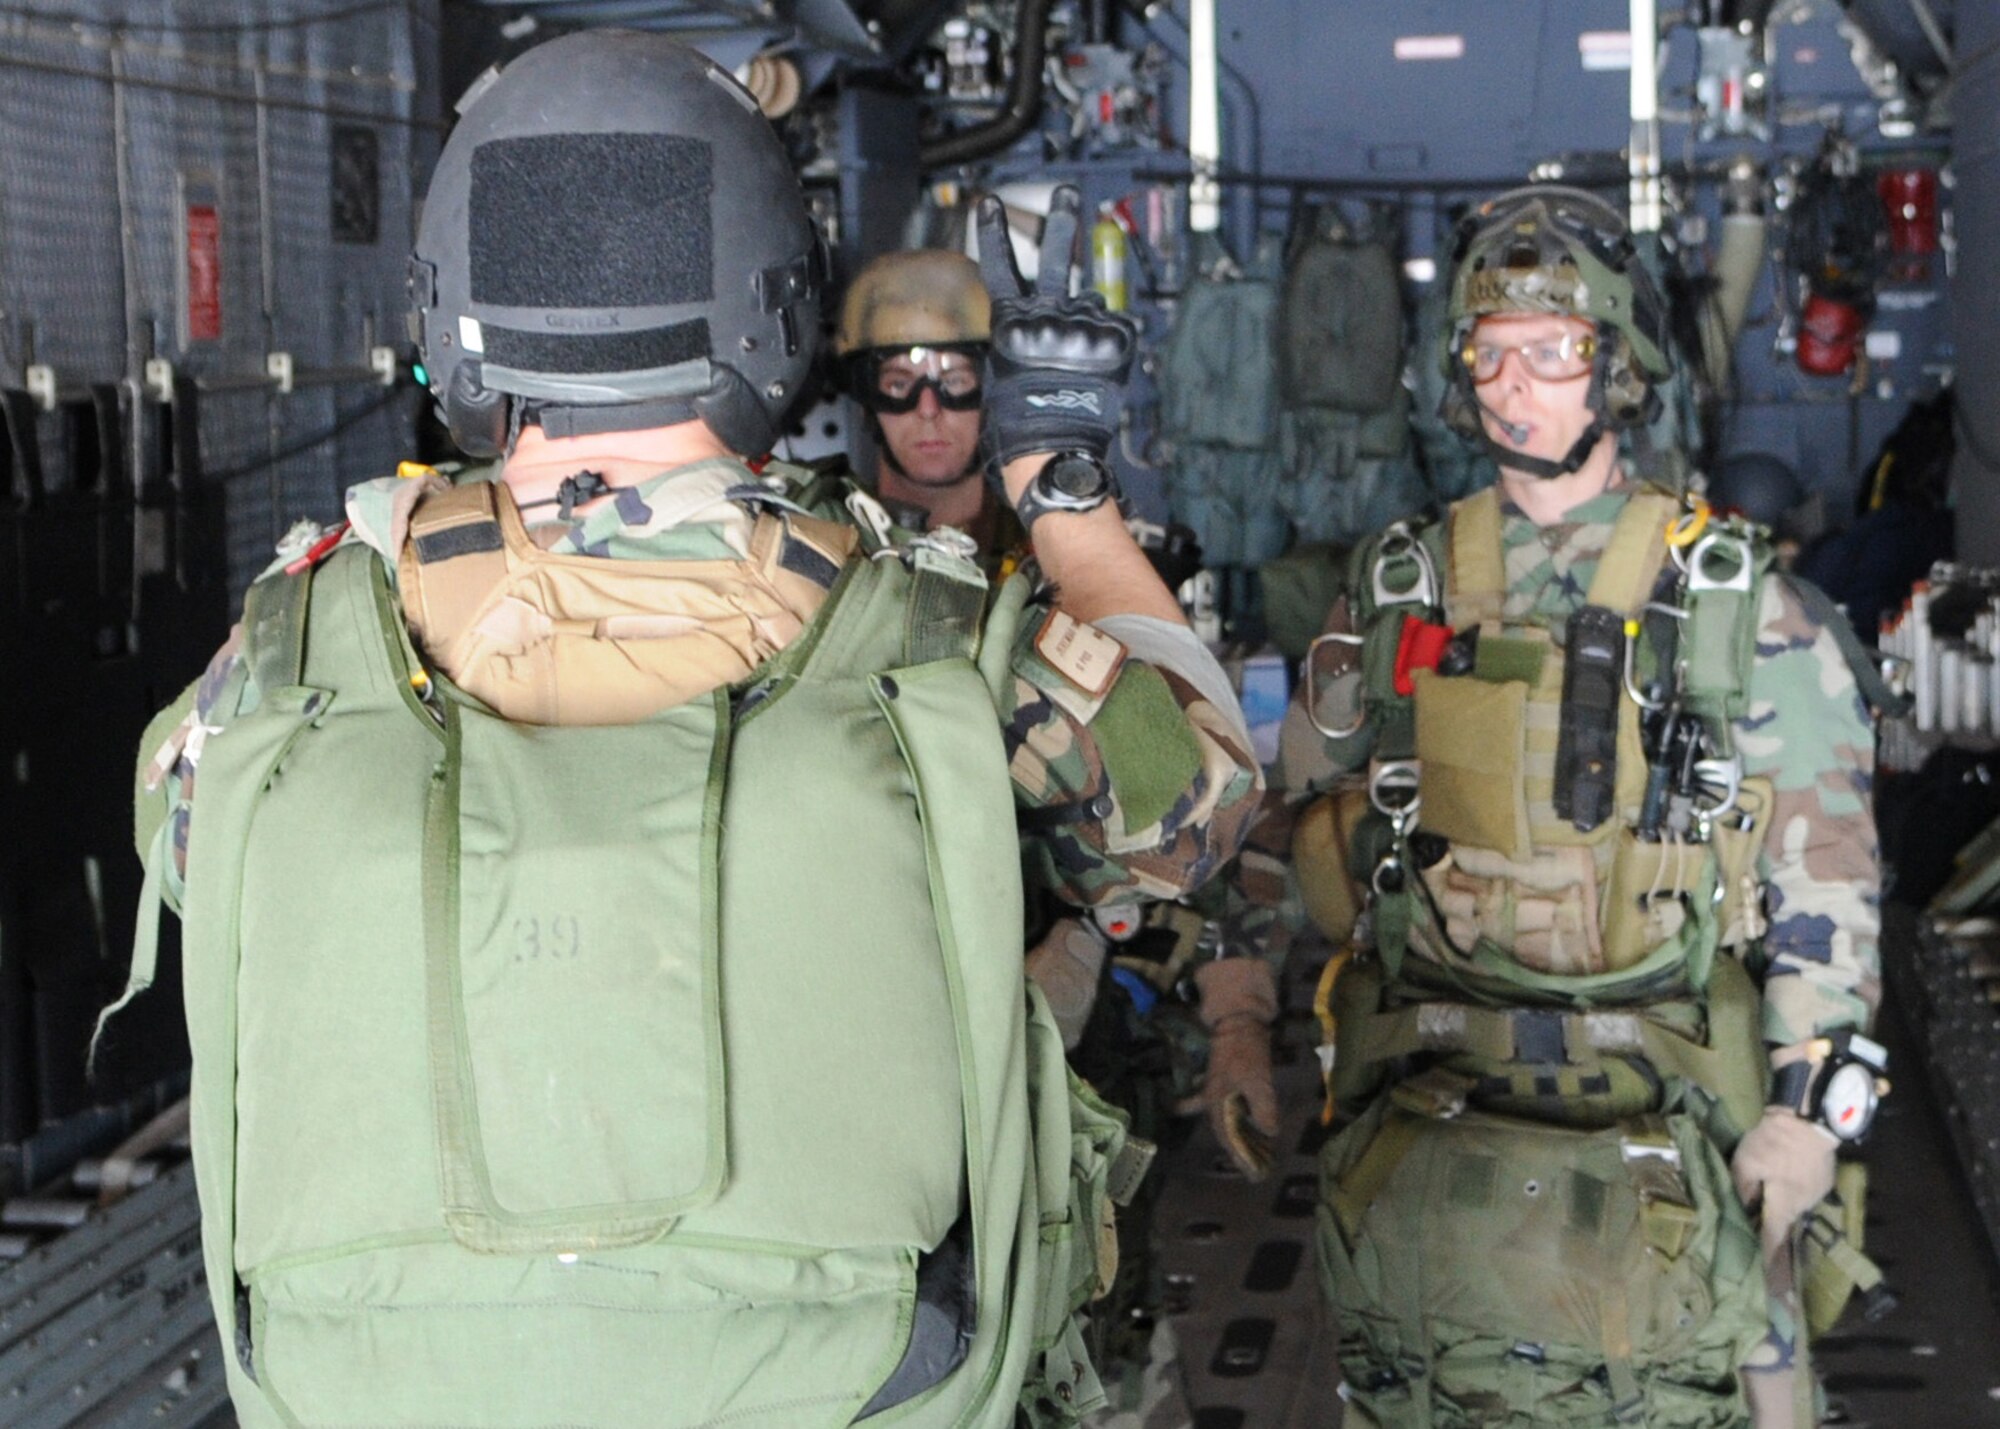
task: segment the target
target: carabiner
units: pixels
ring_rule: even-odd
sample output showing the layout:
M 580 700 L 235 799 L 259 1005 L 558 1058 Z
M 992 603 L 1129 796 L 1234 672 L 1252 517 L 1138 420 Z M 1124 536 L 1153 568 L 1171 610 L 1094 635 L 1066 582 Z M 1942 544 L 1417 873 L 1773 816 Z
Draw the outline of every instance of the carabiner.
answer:
M 1319 682 L 1315 677 L 1313 665 L 1315 655 L 1325 644 L 1344 645 L 1360 648 L 1365 642 L 1362 635 L 1339 632 L 1329 632 L 1316 637 L 1309 646 L 1301 671 L 1304 688 L 1304 702 L 1308 720 L 1325 738 L 1342 741 L 1352 737 L 1365 726 L 1367 714 L 1365 702 L 1359 702 L 1353 720 L 1344 727 L 1333 727 L 1322 721 L 1319 712 Z
M 1623 654 L 1623 682 L 1627 695 L 1643 710 L 1654 712 L 1664 708 L 1666 701 L 1652 699 L 1645 695 L 1636 680 L 1636 656 L 1642 622 L 1636 618 L 1628 618 L 1624 623 L 1625 646 Z M 1642 608 L 1643 612 L 1657 613 L 1681 621 L 1688 620 L 1688 611 L 1662 602 L 1647 602 Z

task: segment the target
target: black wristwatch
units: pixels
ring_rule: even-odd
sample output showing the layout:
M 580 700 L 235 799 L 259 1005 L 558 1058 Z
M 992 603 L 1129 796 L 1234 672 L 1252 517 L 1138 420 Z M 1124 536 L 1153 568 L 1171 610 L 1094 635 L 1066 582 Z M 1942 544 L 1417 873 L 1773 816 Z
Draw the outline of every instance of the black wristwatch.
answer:
M 1842 1142 L 1857 1143 L 1868 1134 L 1889 1085 L 1885 1077 L 1887 1058 L 1886 1048 L 1857 1032 L 1844 1031 L 1817 1040 L 1816 1055 L 1775 1070 L 1771 1104 L 1785 1106 L 1806 1119 L 1816 1121 Z
M 1083 513 L 1096 509 L 1112 496 L 1116 486 L 1111 473 L 1102 461 L 1087 452 L 1065 451 L 1054 454 L 1031 480 L 1018 502 L 1016 510 L 1024 531 L 1031 531 L 1036 520 L 1051 512 Z

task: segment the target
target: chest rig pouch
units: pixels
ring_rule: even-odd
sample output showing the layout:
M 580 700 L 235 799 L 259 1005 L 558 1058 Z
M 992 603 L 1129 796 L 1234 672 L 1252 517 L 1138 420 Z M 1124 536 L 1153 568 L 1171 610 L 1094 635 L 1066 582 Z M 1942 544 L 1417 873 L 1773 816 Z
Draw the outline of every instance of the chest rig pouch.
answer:
M 1675 507 L 1665 496 L 1640 492 L 1625 507 L 1579 611 L 1571 617 L 1562 644 L 1544 626 L 1504 624 L 1499 500 L 1488 492 L 1457 507 L 1450 527 L 1446 619 L 1454 629 L 1477 632 L 1476 655 L 1467 674 L 1416 673 L 1414 751 L 1422 769 L 1422 827 L 1448 842 L 1449 852 L 1424 870 L 1444 940 L 1465 951 L 1484 942 L 1532 969 L 1571 976 L 1629 968 L 1674 930 L 1671 914 L 1652 921 L 1626 917 L 1613 888 L 1623 828 L 1643 797 L 1645 763 L 1636 704 L 1621 694 L 1625 622 L 1650 599 L 1665 560 L 1663 533 Z
M 857 541 L 851 528 L 792 513 L 759 513 L 741 559 L 651 561 L 551 554 L 530 540 L 510 491 L 500 483 L 472 482 L 430 495 L 416 505 L 397 573 L 406 614 L 418 643 L 455 684 L 509 721 L 538 725 L 621 725 L 645 719 L 742 680 L 795 639 L 821 606 Z M 703 492 L 703 506 L 719 499 Z

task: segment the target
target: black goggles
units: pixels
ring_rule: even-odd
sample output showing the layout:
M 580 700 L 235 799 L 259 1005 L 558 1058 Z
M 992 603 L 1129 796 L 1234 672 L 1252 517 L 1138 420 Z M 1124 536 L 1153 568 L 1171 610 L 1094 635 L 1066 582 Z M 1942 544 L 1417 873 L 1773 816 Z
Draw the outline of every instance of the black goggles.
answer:
M 865 354 L 858 367 L 855 397 L 866 407 L 879 414 L 906 414 L 918 408 L 924 391 L 930 389 L 942 409 L 954 411 L 977 411 L 983 403 L 983 350 L 977 347 L 956 345 L 878 350 Z

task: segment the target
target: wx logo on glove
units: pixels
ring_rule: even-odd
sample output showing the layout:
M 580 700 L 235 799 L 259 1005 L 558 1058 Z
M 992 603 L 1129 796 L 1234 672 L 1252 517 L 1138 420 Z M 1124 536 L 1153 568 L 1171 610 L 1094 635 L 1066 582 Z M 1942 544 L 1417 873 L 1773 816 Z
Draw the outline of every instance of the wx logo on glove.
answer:
M 1024 399 L 1030 407 L 1041 409 L 1051 408 L 1066 411 L 1087 411 L 1094 415 L 1102 415 L 1102 404 L 1100 394 L 1090 391 L 1066 389 L 1043 395 L 1029 395 Z

